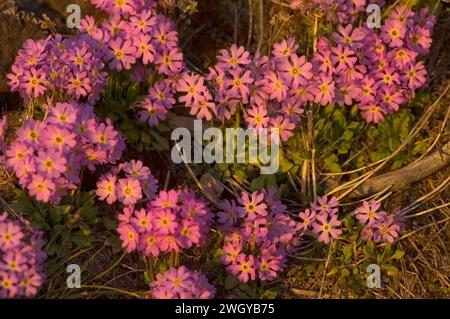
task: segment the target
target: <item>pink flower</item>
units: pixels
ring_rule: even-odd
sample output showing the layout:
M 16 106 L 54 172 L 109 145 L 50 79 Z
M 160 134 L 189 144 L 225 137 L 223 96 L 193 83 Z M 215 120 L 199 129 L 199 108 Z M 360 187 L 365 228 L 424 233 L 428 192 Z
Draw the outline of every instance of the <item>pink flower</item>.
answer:
M 198 223 L 197 223 L 190 221 L 184 221 L 180 228 L 180 234 L 179 236 L 180 246 L 184 248 L 189 248 L 193 246 L 194 244 L 197 245 L 199 244 L 201 239 L 201 235 Z
M 57 151 L 39 151 L 38 156 L 36 160 L 38 173 L 39 172 L 50 178 L 57 178 L 66 171 L 66 164 L 67 162 L 62 153 Z
M 158 72 L 169 76 L 179 73 L 183 67 L 183 55 L 181 51 L 177 48 L 172 48 L 172 49 L 164 51 L 155 62 L 158 66 Z
M 371 103 L 367 104 L 360 104 L 359 109 L 363 111 L 362 117 L 366 120 L 367 123 L 378 123 L 384 119 L 384 114 L 387 114 L 386 110 L 379 106 L 375 103 Z
M 160 104 L 152 102 L 149 98 L 147 98 L 142 102 L 141 107 L 145 109 L 143 110 L 138 113 L 140 121 L 145 122 L 147 122 L 150 127 L 154 127 L 156 126 L 162 121 L 166 119 L 167 109 L 166 111 L 165 107 Z
M 5 251 L 11 249 L 13 249 L 20 245 L 21 241 L 24 236 L 23 232 L 21 231 L 19 226 L 18 226 L 14 223 L 10 221 L 6 222 L 1 222 L 0 225 L 0 249 L 4 250 Z
M 245 119 L 249 127 L 257 129 L 257 131 L 262 128 L 264 128 L 268 126 L 270 119 L 268 115 L 267 109 L 263 106 L 255 106 L 253 107 L 247 111 L 248 115 Z
M 403 41 L 405 34 L 406 30 L 405 25 L 404 25 L 400 22 L 397 20 L 387 20 L 383 26 L 382 25 L 382 30 L 381 37 L 385 43 L 390 44 L 388 45 L 392 48 L 396 47 L 400 47 L 403 45 Z
M 273 46 L 272 54 L 277 61 L 283 60 L 296 53 L 298 46 L 295 42 L 295 39 L 292 37 L 287 38 L 289 39 L 285 39 L 279 43 L 275 43 Z
M 107 58 L 110 62 L 109 66 L 113 69 L 120 71 L 124 69 L 128 70 L 131 69 L 131 65 L 136 62 L 136 50 L 131 41 L 127 40 L 123 40 L 123 39 L 119 37 L 109 42 L 109 46 L 110 50 L 108 53 Z
M 111 174 L 107 174 L 107 175 L 101 177 L 96 186 L 97 186 L 96 194 L 99 198 L 99 199 L 103 201 L 106 199 L 106 202 L 111 205 L 112 204 L 117 200 L 116 191 L 116 186 L 117 178 Z
M 33 95 L 35 98 L 45 93 L 46 89 L 45 83 L 46 85 L 46 76 L 45 72 L 41 69 L 36 69 L 32 68 L 31 70 L 26 70 L 22 79 L 26 94 L 29 95 Z
M 385 216 L 385 218 L 377 222 L 374 226 L 376 229 L 374 236 L 374 240 L 377 242 L 381 240 L 391 243 L 398 237 L 400 231 L 400 227 L 396 224 L 393 216 Z
M 123 223 L 119 225 L 118 230 L 117 230 L 119 234 L 122 241 L 122 247 L 125 248 L 128 253 L 129 253 L 137 249 L 137 247 L 139 240 L 139 234 L 134 227 L 128 224 Z
M 250 53 L 245 50 L 243 46 L 237 47 L 236 43 L 231 45 L 230 51 L 225 50 L 227 49 L 222 49 L 217 57 L 218 62 L 218 66 L 225 70 L 234 69 L 241 67 L 248 66 L 251 62 L 249 57 Z
M 244 283 L 247 283 L 249 280 L 254 281 L 256 276 L 255 277 L 255 273 L 254 264 L 255 264 L 254 257 L 251 255 L 246 256 L 245 254 L 239 254 L 236 259 L 235 263 L 231 264 L 227 268 L 232 274 L 236 275 L 239 280 Z
M 284 61 L 279 67 L 280 72 L 282 72 L 283 76 L 286 80 L 289 85 L 294 88 L 298 88 L 300 84 L 301 85 L 307 85 L 307 80 L 311 79 L 312 75 L 311 68 L 312 70 L 312 64 L 309 62 L 307 62 L 305 56 L 298 57 L 296 54 L 292 54 L 289 58 L 289 60 Z
M 50 198 L 55 190 L 55 184 L 49 180 L 40 175 L 34 175 L 31 182 L 27 187 L 30 195 L 35 196 L 37 200 L 45 202 L 49 202 Z
M 118 180 L 118 184 L 116 188 L 116 194 L 118 199 L 125 205 L 132 205 L 136 204 L 138 200 L 142 199 L 141 187 L 139 182 L 137 179 L 129 178 L 123 178 Z
M 311 209 L 315 210 L 318 214 L 327 214 L 331 216 L 337 213 L 338 211 L 339 202 L 337 200 L 335 196 L 331 197 L 329 201 L 327 196 L 322 196 L 324 197 L 317 196 L 316 201 L 310 205 Z
M 376 221 L 384 218 L 386 214 L 386 212 L 382 211 L 377 211 L 380 209 L 381 205 L 377 202 L 375 200 L 372 200 L 368 201 L 364 201 L 362 205 L 362 206 L 357 208 L 354 213 L 356 217 L 360 223 L 367 223 L 370 225 Z
M 147 232 L 141 236 L 141 239 L 139 249 L 143 251 L 145 256 L 150 256 L 157 257 L 160 253 L 160 251 L 158 245 L 158 239 L 157 235 L 152 232 Z
M 287 87 L 282 79 L 280 75 L 274 72 L 270 72 L 266 77 L 266 84 L 265 88 L 267 93 L 270 95 L 270 99 L 276 100 L 280 102 L 286 98 L 288 88 Z
M 342 230 L 336 228 L 341 225 L 341 221 L 337 219 L 337 215 L 333 215 L 330 219 L 327 214 L 320 214 L 316 216 L 316 220 L 313 224 L 313 233 L 320 234 L 317 241 L 327 244 L 330 242 L 330 236 L 335 239 L 339 237 L 342 233 Z
M 236 244 L 229 242 L 227 243 L 226 243 L 223 249 L 223 253 L 220 258 L 221 258 L 222 262 L 226 265 L 234 264 L 238 255 L 240 254 L 242 250 L 242 246 L 240 244 Z
M 151 222 L 151 213 L 148 212 L 144 209 L 140 209 L 142 210 L 136 211 L 134 213 L 135 217 L 130 218 L 130 221 L 140 233 L 149 232 L 152 230 L 153 226 Z
M 241 214 L 241 217 L 245 217 L 251 220 L 256 218 L 255 214 L 262 216 L 267 216 L 267 205 L 263 203 L 264 198 L 264 194 L 256 192 L 253 192 L 250 197 L 249 194 L 245 192 L 242 192 L 241 197 L 237 200 L 242 206 L 240 210 Z
M 408 87 L 410 90 L 414 90 L 423 86 L 427 81 L 426 77 L 427 73 L 423 61 L 420 61 L 415 64 L 414 63 L 409 66 L 405 71 L 405 75 L 402 78 L 403 81 L 407 82 Z
M 168 192 L 164 191 L 160 192 L 158 197 L 150 203 L 155 207 L 160 208 L 178 208 L 177 204 L 178 202 L 178 192 L 174 190 L 169 190 Z
M 311 210 L 307 209 L 303 212 L 301 212 L 297 215 L 302 219 L 302 221 L 299 226 L 301 229 L 305 230 L 310 227 L 315 220 L 316 216 L 316 213 L 313 211 L 309 211 Z
M 270 122 L 270 126 L 274 129 L 278 129 L 279 131 L 279 135 L 281 136 L 281 140 L 285 142 L 292 136 L 294 135 L 292 131 L 295 127 L 295 124 L 291 122 L 288 118 L 284 118 L 283 116 L 279 116 L 275 118 L 272 118 Z M 279 141 L 275 140 L 277 144 Z
M 164 235 L 175 234 L 176 230 L 177 230 L 178 224 L 176 220 L 176 216 L 168 209 L 157 209 L 159 210 L 153 212 L 152 217 L 152 221 L 154 228 L 154 229 L 156 233 Z
M 332 103 L 334 96 L 335 84 L 331 76 L 326 76 L 325 74 L 321 73 L 317 83 L 317 86 L 313 86 L 310 91 L 315 95 L 315 99 L 314 102 L 323 105 L 323 106 L 327 104 Z

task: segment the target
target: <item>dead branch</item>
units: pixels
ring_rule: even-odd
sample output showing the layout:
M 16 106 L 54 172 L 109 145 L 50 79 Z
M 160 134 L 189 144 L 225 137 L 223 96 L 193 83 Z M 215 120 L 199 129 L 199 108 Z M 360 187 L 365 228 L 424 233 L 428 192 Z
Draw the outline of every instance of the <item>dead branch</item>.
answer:
M 354 190 L 348 197 L 352 198 L 369 195 L 379 192 L 389 186 L 393 187 L 389 190 L 398 191 L 404 189 L 408 186 L 425 178 L 437 172 L 450 164 L 450 141 L 440 150 L 438 150 L 420 160 L 397 170 L 378 176 L 369 179 Z

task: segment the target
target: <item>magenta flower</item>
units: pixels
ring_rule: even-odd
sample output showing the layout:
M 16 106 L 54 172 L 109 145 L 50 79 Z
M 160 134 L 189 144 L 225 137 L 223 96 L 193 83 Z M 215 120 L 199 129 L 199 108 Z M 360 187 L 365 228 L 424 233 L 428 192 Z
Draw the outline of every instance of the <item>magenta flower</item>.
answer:
M 168 192 L 164 191 L 160 192 L 158 197 L 150 203 L 155 207 L 160 208 L 178 208 L 178 197 L 179 195 L 177 191 L 173 190 L 169 190 Z
M 273 46 L 272 54 L 276 60 L 283 60 L 296 53 L 298 46 L 295 42 L 295 38 L 291 37 L 287 39 L 285 39 L 279 43 L 275 43 Z
M 147 34 L 152 31 L 157 24 L 158 23 L 157 18 L 158 17 L 153 16 L 153 14 L 151 10 L 142 10 L 142 11 L 137 13 L 137 14 L 130 17 L 130 26 L 132 30 L 132 34 L 135 35 L 140 34 L 144 35 Z
M 379 106 L 375 103 L 371 103 L 367 104 L 361 104 L 359 105 L 359 109 L 363 111 L 362 116 L 368 124 L 372 122 L 377 124 L 382 121 L 383 121 L 385 113 L 387 115 L 387 111 L 383 108 Z
M 312 231 L 317 234 L 320 234 L 317 240 L 326 244 L 330 243 L 330 236 L 335 239 L 339 237 L 342 233 L 342 230 L 338 229 L 342 222 L 338 220 L 336 214 L 329 218 L 327 214 L 320 214 L 316 216 L 316 219 L 312 226 L 313 227 Z
M 244 67 L 252 63 L 249 57 L 250 53 L 245 50 L 243 46 L 237 47 L 236 43 L 231 45 L 230 51 L 225 50 L 227 49 L 222 49 L 217 57 L 218 62 L 218 66 L 226 70 L 235 69 L 240 67 Z
M 315 210 L 318 214 L 327 214 L 330 216 L 332 216 L 338 212 L 339 203 L 336 198 L 335 196 L 331 197 L 328 201 L 328 196 L 324 196 L 322 197 L 318 196 L 315 202 L 310 204 L 311 208 L 311 209 Z
M 121 202 L 125 205 L 133 205 L 137 203 L 142 197 L 141 187 L 139 181 L 135 179 L 131 178 L 123 178 L 118 180 L 118 183 L 116 187 L 116 195 L 120 202 Z
M 311 89 L 311 93 L 314 94 L 315 98 L 314 102 L 324 106 L 325 105 L 331 103 L 334 96 L 335 84 L 331 77 L 332 76 L 327 76 L 323 74 L 320 74 L 320 78 L 318 80 L 317 86 L 313 86 Z
M 383 107 L 389 112 L 398 111 L 399 107 L 399 105 L 405 102 L 405 98 L 401 92 L 397 91 L 395 91 L 395 88 L 391 86 L 384 86 L 386 87 L 382 87 L 380 91 L 379 90 L 378 98 L 382 107 Z
M 150 256 L 157 257 L 160 253 L 160 248 L 159 250 L 157 239 L 158 239 L 157 235 L 151 232 L 146 232 L 145 234 L 141 236 L 141 239 L 139 249 L 143 252 L 145 256 Z
M 335 72 L 340 72 L 345 70 L 354 66 L 357 60 L 357 58 L 353 56 L 355 52 L 347 47 L 344 47 L 340 45 L 339 44 L 336 48 L 332 48 L 331 50 L 333 54 L 332 56 L 332 60 L 335 66 Z
M 339 25 L 337 29 L 338 33 L 333 33 L 333 37 L 336 42 L 344 46 L 348 46 L 353 49 L 360 48 L 364 45 L 360 42 L 365 39 L 365 33 L 363 29 L 359 28 L 354 28 L 350 23 L 346 26 Z
M 395 222 L 393 216 L 386 216 L 385 218 L 377 222 L 374 226 L 376 229 L 374 236 L 374 240 L 377 242 L 381 240 L 387 243 L 387 242 L 392 243 L 399 236 L 400 228 Z
M 30 195 L 36 197 L 37 200 L 44 202 L 48 202 L 56 189 L 55 188 L 55 184 L 49 180 L 40 175 L 34 175 L 32 178 L 31 182 L 27 187 Z
M 427 81 L 426 77 L 427 73 L 423 61 L 420 61 L 415 64 L 411 64 L 405 71 L 405 75 L 402 76 L 402 80 L 407 83 L 408 87 L 410 90 L 414 90 L 418 88 L 423 86 Z
M 316 216 L 316 212 L 312 210 L 307 209 L 303 212 L 301 212 L 297 215 L 302 219 L 302 221 L 299 226 L 302 230 L 305 230 L 309 228 L 315 220 Z
M 274 72 L 270 72 L 266 77 L 266 84 L 265 88 L 270 97 L 270 99 L 276 100 L 280 102 L 286 98 L 287 93 L 288 89 L 284 82 L 283 81 L 280 75 Z
M 247 123 L 250 128 L 254 128 L 258 130 L 262 128 L 266 128 L 268 125 L 270 121 L 267 110 L 264 106 L 255 106 L 247 111 L 248 115 L 245 119 Z
M 24 88 L 27 95 L 33 95 L 35 98 L 45 93 L 47 89 L 45 85 L 46 83 L 46 74 L 40 69 L 34 69 L 34 68 L 30 70 L 26 70 L 24 74 L 22 79 Z
M 153 224 L 151 222 L 151 213 L 148 212 L 144 209 L 142 209 L 138 211 L 133 212 L 135 217 L 130 218 L 130 223 L 132 223 L 138 231 L 140 233 L 151 232 L 153 228 Z
M 182 93 L 186 93 L 186 95 L 180 96 L 179 101 L 186 104 L 186 106 L 192 106 L 196 102 L 200 102 L 204 93 L 207 92 L 207 88 L 204 85 L 204 79 L 202 76 L 193 74 L 194 73 L 188 73 L 186 72 L 181 75 L 181 77 L 177 84 L 177 91 Z
M 178 224 L 176 220 L 176 215 L 173 213 L 168 209 L 160 209 L 156 211 L 155 211 L 152 216 L 152 220 L 155 232 L 165 235 L 174 234 L 177 229 L 178 225 Z
M 153 62 L 154 60 L 154 56 L 156 52 L 155 49 L 151 43 L 151 37 L 148 35 L 141 34 L 137 36 L 137 37 L 133 39 L 134 43 L 134 45 L 136 48 L 136 58 L 142 58 L 143 63 L 146 65 Z
M 272 129 L 278 129 L 281 140 L 285 142 L 292 136 L 294 135 L 292 131 L 295 127 L 295 124 L 291 122 L 288 118 L 284 118 L 283 116 L 279 116 L 275 118 L 271 118 L 270 125 Z M 275 140 L 276 143 L 279 143 L 279 141 Z
M 382 27 L 381 37 L 385 43 L 390 44 L 388 45 L 392 48 L 396 47 L 400 47 L 403 45 L 403 41 L 405 34 L 406 30 L 405 25 L 404 25 L 400 22 L 397 20 L 387 20 L 383 26 Z
M 379 203 L 374 200 L 369 200 L 371 201 L 364 201 L 361 207 L 357 208 L 354 213 L 356 217 L 360 223 L 367 223 L 370 225 L 377 221 L 384 218 L 386 214 L 387 213 L 383 211 L 379 211 L 380 207 L 381 207 L 380 203 Z
M 251 220 L 256 218 L 256 215 L 265 216 L 267 215 L 267 205 L 263 203 L 264 194 L 258 194 L 258 192 L 253 192 L 249 197 L 249 194 L 245 192 L 242 192 L 241 196 L 238 200 L 239 204 L 241 205 L 240 212 L 241 217 L 245 216 Z
M 241 282 L 246 283 L 250 280 L 253 281 L 256 279 L 256 273 L 254 268 L 255 264 L 254 257 L 251 255 L 245 256 L 247 255 L 240 253 L 236 258 L 235 263 L 231 264 L 227 268 L 232 274 L 236 275 Z
M 0 249 L 4 251 L 11 249 L 13 249 L 20 245 L 20 243 L 24 235 L 20 228 L 14 223 L 10 221 L 8 222 L 4 222 L 0 223 Z
M 204 119 L 208 121 L 212 119 L 212 113 L 213 115 L 215 109 L 215 105 L 214 102 L 208 100 L 212 97 L 208 94 L 202 97 L 201 97 L 199 101 L 194 102 L 191 107 L 189 112 L 191 115 L 195 115 L 197 119 Z
M 139 116 L 139 120 L 143 122 L 147 122 L 150 127 L 154 127 L 158 125 L 161 121 L 165 120 L 166 118 L 167 111 L 165 107 L 160 104 L 152 102 L 149 98 L 147 98 L 142 102 L 141 106 L 144 110 L 139 112 L 138 114 Z
M 112 204 L 117 200 L 116 191 L 116 186 L 117 178 L 111 174 L 107 174 L 107 175 L 102 176 L 96 185 L 97 187 L 96 194 L 99 198 L 99 199 L 103 201 L 106 200 L 107 203 L 111 205 Z
M 233 79 L 225 79 L 225 84 L 228 88 L 227 93 L 233 96 L 237 96 L 241 97 L 243 103 L 248 103 L 248 99 L 250 92 L 249 88 L 249 84 L 253 83 L 254 80 L 251 76 L 251 71 L 248 70 L 244 72 L 239 68 L 234 69 L 229 71 L 229 72 Z
M 258 272 L 259 278 L 264 281 L 270 281 L 276 278 L 278 274 L 277 273 L 281 271 L 283 266 L 280 262 L 279 258 L 277 258 L 274 256 L 270 254 L 264 254 L 256 263 L 256 268 Z
M 72 104 L 68 103 L 58 103 L 53 107 L 52 107 L 48 116 L 48 122 L 52 124 L 58 125 L 64 128 L 68 128 L 69 129 L 73 127 L 76 122 L 77 118 L 77 110 Z M 37 132 L 36 128 L 34 131 Z
M 238 255 L 240 254 L 242 250 L 242 246 L 238 243 L 237 245 L 230 242 L 227 242 L 223 248 L 223 253 L 221 256 L 221 261 L 226 265 L 234 264 Z
M 135 64 L 136 60 L 136 48 L 132 44 L 132 42 L 128 40 L 124 40 L 119 37 L 109 42 L 109 50 L 106 58 L 110 61 L 108 66 L 112 69 L 117 69 L 115 70 L 120 71 L 123 69 L 130 70 L 132 64 Z
M 157 299 L 212 299 L 216 291 L 214 287 L 210 285 L 206 276 L 200 273 L 194 272 L 182 265 L 179 269 L 171 268 L 163 273 L 157 274 L 156 279 L 152 284 L 152 298 Z
M 236 201 L 232 200 L 223 200 L 220 206 L 221 211 L 217 214 L 219 222 L 226 229 L 230 227 L 237 221 L 239 214 L 239 210 Z
M 62 153 L 57 151 L 49 151 L 47 152 L 43 151 L 39 151 L 38 156 L 36 160 L 37 166 L 37 171 L 43 174 L 49 178 L 57 178 L 66 171 L 66 164 L 67 162 Z
M 158 72 L 170 76 L 179 73 L 183 67 L 183 55 L 181 51 L 177 48 L 171 48 L 173 49 L 163 51 L 163 53 L 157 58 L 155 62 L 158 66 Z
M 289 59 L 284 61 L 279 67 L 280 72 L 282 72 L 284 77 L 289 85 L 293 88 L 297 88 L 301 85 L 307 85 L 307 80 L 311 79 L 312 75 L 312 64 L 309 62 L 307 62 L 305 56 L 298 57 L 296 54 L 292 54 Z
M 37 133 L 41 138 L 42 144 L 49 149 L 54 149 L 64 153 L 68 150 L 74 148 L 76 144 L 76 136 L 68 130 L 63 128 L 59 128 L 56 126 L 48 126 L 42 130 L 42 134 Z M 34 132 L 30 132 L 30 138 L 33 133 Z
M 122 247 L 125 248 L 128 253 L 129 253 L 137 249 L 137 247 L 139 239 L 139 234 L 134 227 L 128 224 L 123 223 L 119 225 L 118 230 L 117 230 L 119 234 L 122 241 Z

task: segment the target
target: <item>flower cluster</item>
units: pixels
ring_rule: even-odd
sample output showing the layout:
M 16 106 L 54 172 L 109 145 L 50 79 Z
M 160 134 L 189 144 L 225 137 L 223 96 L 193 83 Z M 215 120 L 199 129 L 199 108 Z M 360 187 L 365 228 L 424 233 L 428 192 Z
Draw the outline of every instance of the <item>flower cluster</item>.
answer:
M 136 210 L 133 206 L 126 207 L 118 217 L 120 222 L 117 230 L 122 241 L 122 246 L 129 252 L 137 250 L 142 252 L 147 256 L 157 257 L 160 253 L 173 252 L 178 252 L 182 249 L 188 249 L 194 246 L 199 246 L 205 239 L 209 231 L 212 220 L 212 215 L 208 207 L 206 202 L 196 196 L 193 192 L 186 190 L 171 190 L 167 191 L 161 191 L 155 199 L 147 204 L 147 209 Z
M 293 37 L 274 44 L 271 57 L 258 55 L 252 56 L 241 46 L 232 45 L 230 50 L 221 50 L 217 58 L 218 62 L 205 77 L 191 72 L 183 72 L 177 84 L 180 102 L 190 109 L 190 114 L 200 119 L 210 120 L 213 115 L 220 120 L 229 119 L 238 110 L 238 106 L 242 105 L 248 127 L 258 130 L 262 128 L 279 128 L 283 142 L 293 135 L 292 131 L 300 121 L 305 106 L 309 103 L 324 105 L 335 103 L 341 106 L 349 106 L 358 103 L 365 121 L 379 123 L 385 115 L 397 111 L 400 105 L 407 101 L 407 96 L 411 95 L 426 82 L 426 72 L 424 63 L 417 60 L 418 56 L 427 53 L 431 44 L 431 35 L 434 23 L 434 19 L 425 8 L 415 13 L 403 6 L 397 6 L 392 11 L 379 32 L 366 26 L 362 27 L 354 27 L 350 24 L 340 25 L 330 39 L 324 37 L 320 38 L 311 62 L 307 61 L 305 55 L 297 55 L 298 47 Z
M 0 217 L 0 298 L 12 298 L 20 296 L 29 297 L 36 295 L 45 277 L 43 270 L 43 262 L 47 256 L 43 249 L 45 243 L 43 239 L 43 233 L 39 231 L 28 231 L 22 230 L 19 223 L 10 219 L 5 211 Z M 25 220 L 28 229 L 30 224 Z
M 110 17 L 98 27 L 93 17 L 87 17 L 82 21 L 81 31 L 86 33 L 104 46 L 104 59 L 111 69 L 118 71 L 127 70 L 132 70 L 131 80 L 135 82 L 150 82 L 149 95 L 141 104 L 143 110 L 139 112 L 139 119 L 153 127 L 166 118 L 166 113 L 175 103 L 174 95 L 176 91 L 175 86 L 176 79 L 184 66 L 183 55 L 179 46 L 178 34 L 174 23 L 168 18 L 155 12 L 155 1 L 123 1 L 119 3 L 115 1 L 93 1 L 98 7 L 110 13 Z
M 0 164 L 3 164 L 4 160 L 4 153 L 6 152 L 5 135 L 6 130 L 7 126 L 7 118 L 5 114 L 0 120 Z
M 356 1 L 344 0 L 292 0 L 289 7 L 294 10 L 299 10 L 306 15 L 315 12 L 320 12 L 325 15 L 330 21 L 342 23 L 353 23 L 357 21 L 360 14 L 366 12 L 368 5 L 375 4 L 381 7 L 385 4 L 386 0 L 360 0 Z
M 371 241 L 378 242 L 382 241 L 386 243 L 388 242 L 392 243 L 398 237 L 401 230 L 400 224 L 401 224 L 397 217 L 400 213 L 390 215 L 381 209 L 381 204 L 374 200 L 364 201 L 362 205 L 353 212 L 360 223 L 365 225 L 361 232 L 362 237 L 367 241 Z
M 155 12 L 156 2 L 135 0 L 111 1 L 99 1 L 91 0 L 93 4 L 109 13 L 110 17 L 98 24 L 90 15 L 81 20 L 80 31 L 73 37 L 64 40 L 61 35 L 55 35 L 39 41 L 27 40 L 18 54 L 12 69 L 12 73 L 8 75 L 9 84 L 13 91 L 19 91 L 24 98 L 40 97 L 47 93 L 64 93 L 73 99 L 87 101 L 92 104 L 100 98 L 108 78 L 108 69 L 119 71 L 133 69 L 131 80 L 150 82 L 152 77 L 157 83 L 150 89 L 149 96 L 142 104 L 143 111 L 139 114 L 142 121 L 148 121 L 151 126 L 165 117 L 166 111 L 176 102 L 171 95 L 175 92 L 174 79 L 184 67 L 183 56 L 178 44 L 178 35 L 174 23 L 168 18 Z
M 299 224 L 291 219 L 286 212 L 286 207 L 279 201 L 274 199 L 277 191 L 273 189 L 256 192 L 251 194 L 243 193 L 237 202 L 233 200 L 224 200 L 221 205 L 221 210 L 218 214 L 219 221 L 222 225 L 222 229 L 226 234 L 221 261 L 227 266 L 227 270 L 238 278 L 242 282 L 254 281 L 258 278 L 264 281 L 274 280 L 285 267 L 286 261 L 286 254 L 299 244 L 302 235 L 298 233 Z
M 177 268 L 171 268 L 163 273 L 156 275 L 156 279 L 152 284 L 151 296 L 155 299 L 212 299 L 216 293 L 216 289 L 209 283 L 207 277 L 203 274 L 191 270 L 184 266 Z
M 310 209 L 306 209 L 304 212 L 300 212 L 298 215 L 301 220 L 301 228 L 304 233 L 309 230 L 318 235 L 317 240 L 326 244 L 330 243 L 330 237 L 336 239 L 342 234 L 342 230 L 338 229 L 342 222 L 338 218 L 337 214 L 339 210 L 338 208 L 339 204 L 336 198 L 333 197 L 328 200 L 327 196 L 322 197 L 318 196 L 315 202 L 310 204 Z
M 105 123 L 97 121 L 94 115 L 93 107 L 87 104 L 79 104 L 75 102 L 46 105 L 48 114 L 44 121 L 31 119 L 26 121 L 23 126 L 16 131 L 17 138 L 9 147 L 6 153 L 7 157 L 6 165 L 15 172 L 21 187 L 28 190 L 30 195 L 40 201 L 58 203 L 62 197 L 66 195 L 68 190 L 75 189 L 80 182 L 80 172 L 85 165 L 90 171 L 94 171 L 97 164 L 113 163 L 120 158 L 125 147 L 124 141 L 120 133 L 115 130 L 111 122 L 107 119 Z
M 106 81 L 107 75 L 104 69 L 103 52 L 98 48 L 96 43 L 82 34 L 78 34 L 73 37 L 64 39 L 59 35 L 51 35 L 45 39 L 36 41 L 31 39 L 27 40 L 19 51 L 12 69 L 12 73 L 8 75 L 10 88 L 14 91 L 19 91 L 24 99 L 41 97 L 46 93 L 64 93 L 71 98 L 78 100 L 82 98 L 90 103 L 94 103 L 99 99 Z
M 158 187 L 158 182 L 154 177 L 148 167 L 144 166 L 142 162 L 140 161 L 131 160 L 130 162 L 121 163 L 112 169 L 109 173 L 102 175 L 97 183 L 97 189 L 96 193 L 100 200 L 105 200 L 110 205 L 118 201 L 127 206 L 135 204 L 145 196 L 149 201 L 155 197 Z

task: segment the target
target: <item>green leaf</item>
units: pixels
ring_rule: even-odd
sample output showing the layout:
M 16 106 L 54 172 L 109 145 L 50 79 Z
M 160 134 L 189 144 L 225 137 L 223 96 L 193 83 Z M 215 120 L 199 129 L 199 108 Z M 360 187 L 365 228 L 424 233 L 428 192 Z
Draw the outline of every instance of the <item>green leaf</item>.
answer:
M 338 157 L 334 154 L 332 154 L 330 155 L 324 159 L 324 161 L 327 166 L 330 170 L 330 171 L 334 173 L 341 172 L 342 170 L 339 164 L 338 163 Z
M 399 271 L 397 267 L 393 265 L 389 264 L 383 264 L 382 267 L 382 269 L 386 270 L 388 275 L 389 276 L 393 276 L 397 275 Z
M 290 171 L 293 166 L 294 166 L 293 163 L 288 160 L 284 158 L 280 160 L 280 166 L 281 172 L 285 173 Z
M 224 285 L 225 289 L 229 290 L 234 288 L 238 286 L 239 282 L 235 276 L 229 275 L 225 278 L 225 280 Z
M 402 259 L 405 253 L 403 253 L 405 252 L 401 250 L 397 250 L 393 253 L 394 254 L 390 256 L 389 260 L 398 259 L 396 260 Z

